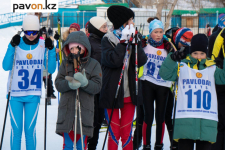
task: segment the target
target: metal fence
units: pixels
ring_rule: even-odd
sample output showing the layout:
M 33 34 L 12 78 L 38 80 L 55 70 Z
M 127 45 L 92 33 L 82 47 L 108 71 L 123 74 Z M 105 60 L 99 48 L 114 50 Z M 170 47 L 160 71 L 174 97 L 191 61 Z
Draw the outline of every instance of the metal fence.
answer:
M 66 31 L 72 23 L 77 23 L 80 25 L 81 29 L 85 27 L 86 23 L 93 17 L 95 16 L 99 16 L 104 18 L 107 20 L 109 29 L 112 27 L 112 24 L 107 17 L 108 16 L 104 13 L 100 14 L 95 11 L 91 11 L 87 12 L 78 12 L 80 13 L 74 12 L 67 12 L 63 13 L 63 16 L 51 16 L 49 17 L 48 26 L 47 23 L 47 18 L 42 16 L 41 21 L 41 26 L 46 26 L 57 29 L 57 22 L 58 18 L 59 18 L 61 22 L 62 32 Z M 207 21 L 208 18 L 201 17 L 197 16 L 191 17 L 193 18 L 187 17 L 183 17 L 177 20 L 177 16 L 172 16 L 171 21 L 170 19 L 171 24 L 168 28 L 175 27 L 186 27 L 190 28 L 193 32 L 194 34 L 201 33 L 205 33 L 205 27 L 208 22 Z M 139 29 L 141 25 L 143 26 L 144 24 L 144 30 L 143 32 L 146 36 L 149 32 L 149 24 L 146 20 L 150 17 L 155 17 L 156 13 L 145 13 L 145 15 L 135 15 L 135 20 L 134 18 L 135 26 Z M 167 14 L 164 14 L 161 19 L 161 21 L 165 24 L 166 20 L 167 22 L 165 15 Z M 213 25 L 216 24 L 216 20 L 213 24 L 212 21 L 208 23 L 210 24 L 212 29 L 213 29 Z M 203 23 L 200 24 L 199 22 L 205 22 L 205 26 Z M 192 19 L 191 21 L 189 20 Z

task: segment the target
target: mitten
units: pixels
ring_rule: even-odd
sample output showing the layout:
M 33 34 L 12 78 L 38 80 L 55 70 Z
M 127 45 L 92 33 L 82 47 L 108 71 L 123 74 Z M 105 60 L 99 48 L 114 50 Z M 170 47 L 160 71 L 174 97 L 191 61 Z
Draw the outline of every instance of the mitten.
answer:
M 46 38 L 45 41 L 45 48 L 49 48 L 47 49 L 52 50 L 54 48 L 52 40 L 50 38 Z
M 16 34 L 17 35 L 14 35 L 10 43 L 13 47 L 18 46 L 20 42 L 20 37 L 21 39 L 20 35 Z
M 120 41 L 126 41 L 126 43 L 129 39 L 128 35 L 129 37 L 130 35 L 129 26 L 127 25 L 122 31 L 122 35 L 120 39 Z
M 57 40 L 59 40 L 60 35 L 59 35 L 57 31 L 55 31 L 54 39 Z
M 177 51 L 170 55 L 172 60 L 180 62 L 182 59 L 186 58 L 187 55 L 185 50 L 179 50 L 181 51 Z
M 80 72 L 75 73 L 74 75 L 74 79 L 80 82 L 81 83 L 81 87 L 84 87 L 88 85 L 88 79 L 86 77 L 85 71 L 84 69 L 82 73 Z
M 81 83 L 73 78 L 74 77 L 67 76 L 64 78 L 68 81 L 68 85 L 71 89 L 75 90 L 78 89 L 81 85 Z

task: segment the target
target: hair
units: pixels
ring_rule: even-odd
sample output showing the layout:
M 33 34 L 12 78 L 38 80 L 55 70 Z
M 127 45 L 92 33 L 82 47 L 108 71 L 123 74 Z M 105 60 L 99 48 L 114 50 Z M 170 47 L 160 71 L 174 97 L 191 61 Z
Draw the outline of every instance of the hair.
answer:
M 159 20 L 159 18 L 157 17 L 149 17 L 147 20 L 148 24 L 149 23 L 155 19 Z

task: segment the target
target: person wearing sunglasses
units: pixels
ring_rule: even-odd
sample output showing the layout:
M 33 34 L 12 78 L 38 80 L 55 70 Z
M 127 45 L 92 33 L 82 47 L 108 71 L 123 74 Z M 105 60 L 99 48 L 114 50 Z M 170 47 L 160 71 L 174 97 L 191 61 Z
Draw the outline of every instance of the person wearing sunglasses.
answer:
M 40 102 L 40 97 L 42 93 L 42 80 L 43 72 L 42 72 L 44 65 L 46 68 L 46 50 L 49 49 L 48 54 L 48 72 L 52 74 L 55 70 L 56 66 L 55 59 L 55 50 L 52 41 L 49 37 L 44 40 L 40 39 L 39 32 L 39 26 L 40 28 L 38 17 L 33 15 L 29 15 L 24 18 L 22 27 L 25 35 L 21 38 L 18 34 L 14 36 L 9 44 L 5 55 L 2 64 L 4 71 L 10 71 L 9 76 L 10 80 L 12 68 L 14 64 L 13 80 L 12 80 L 10 100 L 9 101 L 9 108 L 11 124 L 11 137 L 10 142 L 11 150 L 16 150 L 21 149 L 21 140 L 23 128 L 25 132 L 26 144 L 26 150 L 36 150 L 36 124 L 37 118 Z M 15 62 L 13 65 L 14 59 L 14 54 L 16 52 Z M 9 79 L 8 86 L 10 83 Z

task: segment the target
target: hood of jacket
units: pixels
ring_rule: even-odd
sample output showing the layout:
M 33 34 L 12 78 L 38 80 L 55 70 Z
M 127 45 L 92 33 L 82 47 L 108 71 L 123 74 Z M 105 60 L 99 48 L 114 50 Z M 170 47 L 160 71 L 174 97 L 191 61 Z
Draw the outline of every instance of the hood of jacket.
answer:
M 67 29 L 63 34 L 62 40 L 63 39 L 65 41 L 70 33 L 69 34 L 69 29 Z
M 77 32 L 73 32 L 69 34 L 63 45 L 63 48 L 62 48 L 64 55 L 68 61 L 69 58 L 68 57 L 70 53 L 69 46 L 68 47 L 69 43 L 77 43 L 81 44 L 86 48 L 85 53 L 86 53 L 84 57 L 82 58 L 81 59 L 81 60 L 85 60 L 90 57 L 91 53 L 91 46 L 89 41 L 87 37 L 84 32 L 80 31 L 75 31 Z

